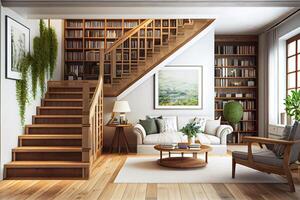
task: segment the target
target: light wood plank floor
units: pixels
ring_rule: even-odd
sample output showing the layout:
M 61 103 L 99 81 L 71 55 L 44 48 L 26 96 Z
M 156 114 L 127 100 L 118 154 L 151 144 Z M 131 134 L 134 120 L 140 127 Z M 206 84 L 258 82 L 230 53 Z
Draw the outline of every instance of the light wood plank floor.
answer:
M 241 200 L 245 199 L 262 200 L 277 200 L 300 199 L 300 185 L 299 174 L 295 173 L 294 178 L 296 185 L 296 193 L 288 193 L 288 187 L 284 184 L 113 184 L 114 179 L 123 165 L 127 157 L 126 155 L 102 155 L 97 162 L 90 179 L 86 181 L 82 180 L 19 180 L 15 181 L 11 180 L 0 181 L 0 200 L 14 199 L 19 200 L 26 199 L 30 200 L 35 199 L 45 200 L 49 199 L 64 200 L 71 200 L 90 199 L 94 200 L 98 199 L 103 200 L 154 200 L 158 199 L 161 200 L 199 200 L 236 199 Z M 137 155 L 128 155 L 132 157 Z

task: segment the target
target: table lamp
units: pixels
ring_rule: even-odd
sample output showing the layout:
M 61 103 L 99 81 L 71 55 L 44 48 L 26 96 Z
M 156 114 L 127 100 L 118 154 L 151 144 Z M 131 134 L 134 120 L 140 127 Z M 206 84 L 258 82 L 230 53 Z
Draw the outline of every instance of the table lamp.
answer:
M 120 113 L 120 124 L 127 124 L 126 116 L 125 112 L 126 113 L 131 111 L 129 106 L 128 101 L 115 101 L 113 109 L 113 113 Z

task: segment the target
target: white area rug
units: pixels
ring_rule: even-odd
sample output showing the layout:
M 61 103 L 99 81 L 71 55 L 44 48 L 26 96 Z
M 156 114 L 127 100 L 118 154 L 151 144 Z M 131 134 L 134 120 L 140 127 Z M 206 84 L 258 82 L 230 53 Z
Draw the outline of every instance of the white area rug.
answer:
M 209 157 L 207 166 L 203 168 L 185 170 L 168 168 L 160 166 L 156 163 L 158 157 L 129 157 L 120 171 L 114 182 L 117 183 L 285 183 L 286 181 L 281 177 L 277 175 L 271 175 L 264 173 L 239 165 L 237 165 L 236 170 L 236 178 L 234 179 L 231 178 L 231 157 L 222 157 L 212 156 L 214 157 Z

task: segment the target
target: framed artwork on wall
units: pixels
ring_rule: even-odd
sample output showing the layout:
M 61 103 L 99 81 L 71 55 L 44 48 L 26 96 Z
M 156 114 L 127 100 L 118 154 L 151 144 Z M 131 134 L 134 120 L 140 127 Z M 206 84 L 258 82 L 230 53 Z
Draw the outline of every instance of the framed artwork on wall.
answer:
M 20 75 L 20 60 L 29 52 L 30 48 L 30 29 L 24 25 L 11 18 L 8 16 L 6 16 L 6 78 L 9 79 L 18 80 L 21 78 Z
M 181 66 L 169 66 L 165 67 L 155 74 L 155 100 L 154 98 L 155 105 L 155 109 L 202 109 L 202 66 L 187 66 L 183 65 Z

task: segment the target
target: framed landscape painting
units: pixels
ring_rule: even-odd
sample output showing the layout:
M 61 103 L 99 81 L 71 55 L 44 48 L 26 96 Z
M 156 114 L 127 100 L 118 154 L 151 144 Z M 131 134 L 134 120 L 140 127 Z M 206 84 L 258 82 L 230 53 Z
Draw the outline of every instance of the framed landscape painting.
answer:
M 174 66 L 170 67 L 166 67 L 159 71 L 155 76 L 155 108 L 158 109 L 202 109 L 202 66 Z
M 20 60 L 29 52 L 30 44 L 30 29 L 18 22 L 8 16 L 6 16 L 6 78 L 11 79 L 18 80 L 21 78 L 20 75 Z

